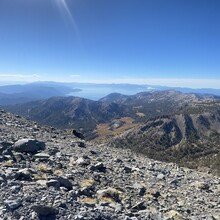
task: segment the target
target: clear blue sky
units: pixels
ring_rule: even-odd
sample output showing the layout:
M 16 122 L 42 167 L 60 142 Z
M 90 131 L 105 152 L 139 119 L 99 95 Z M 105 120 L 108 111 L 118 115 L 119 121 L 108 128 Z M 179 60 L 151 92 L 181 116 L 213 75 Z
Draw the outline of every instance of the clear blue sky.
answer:
M 212 87 L 220 87 L 220 0 L 214 0 L 15 0 L 0 0 L 0 81 L 21 81 L 44 80 L 91 82 L 122 82 L 175 85 L 179 86 Z

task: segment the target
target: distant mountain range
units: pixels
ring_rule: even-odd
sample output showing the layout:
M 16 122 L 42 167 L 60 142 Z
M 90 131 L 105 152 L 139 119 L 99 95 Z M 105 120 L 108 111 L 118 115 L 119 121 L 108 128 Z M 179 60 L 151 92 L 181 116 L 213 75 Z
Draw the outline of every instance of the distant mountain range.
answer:
M 70 97 L 53 97 L 48 99 L 9 106 L 5 106 L 6 109 L 35 121 L 48 125 L 61 128 L 72 128 L 89 134 L 96 133 L 97 124 L 109 123 L 113 120 L 125 117 L 129 117 L 138 123 L 144 122 L 150 118 L 183 111 L 196 103 L 212 100 L 216 100 L 214 96 L 208 95 L 203 96 L 194 94 L 185 94 L 175 91 L 169 90 L 167 91 L 156 91 L 144 92 L 129 96 L 116 93 L 112 93 L 97 101 L 76 97 L 68 96 Z
M 220 96 L 220 89 L 197 89 L 183 88 L 175 87 L 175 88 L 160 86 L 144 85 L 122 84 L 105 84 L 83 83 L 70 83 L 48 82 L 34 82 L 36 83 L 8 85 L 0 86 L 0 106 L 10 105 L 32 101 L 45 99 L 56 96 L 77 96 L 83 98 L 94 100 L 96 101 L 106 96 L 111 93 L 118 93 L 126 95 L 133 95 L 137 93 L 149 91 L 158 91 L 173 90 L 185 93 L 206 94 L 210 94 Z
M 2 106 L 28 102 L 31 101 L 45 99 L 55 96 L 65 96 L 69 93 L 76 92 L 80 91 L 80 89 L 76 89 L 71 87 L 71 86 L 59 84 L 41 83 L 30 83 L 32 84 L 18 85 L 10 85 L 0 86 L 0 105 Z

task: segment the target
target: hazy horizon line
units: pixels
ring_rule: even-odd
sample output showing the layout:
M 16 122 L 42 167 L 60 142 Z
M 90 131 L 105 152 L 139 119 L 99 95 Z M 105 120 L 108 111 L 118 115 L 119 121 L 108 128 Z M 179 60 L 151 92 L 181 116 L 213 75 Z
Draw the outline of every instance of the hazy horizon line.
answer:
M 124 78 L 100 80 L 93 79 L 95 80 L 76 80 L 74 81 L 66 79 L 67 80 L 55 79 L 44 79 L 40 80 L 38 77 L 38 79 L 26 80 L 24 80 L 28 78 L 21 78 L 18 80 L 2 80 L 2 82 L 0 78 L 0 86 L 6 85 L 23 84 L 35 83 L 37 82 L 41 83 L 45 82 L 64 83 L 70 83 L 97 84 L 109 84 L 107 85 L 116 84 L 123 84 L 140 85 L 168 87 L 173 87 L 196 89 L 220 89 L 220 79 L 193 79 L 185 78 L 187 79 L 181 78 L 136 78 L 138 79 L 132 78 L 128 78 L 126 79 Z

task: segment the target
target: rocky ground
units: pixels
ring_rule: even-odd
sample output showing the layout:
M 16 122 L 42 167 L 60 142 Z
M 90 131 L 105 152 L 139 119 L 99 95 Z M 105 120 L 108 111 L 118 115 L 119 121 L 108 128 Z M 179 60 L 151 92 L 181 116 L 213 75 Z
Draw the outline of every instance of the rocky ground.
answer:
M 110 148 L 103 145 L 95 145 L 77 138 L 67 132 L 48 127 L 44 127 L 14 115 L 1 110 L 0 115 L 0 196 L 0 218 L 5 220 L 14 219 L 26 220 L 43 219 L 62 219 L 79 220 L 88 219 L 92 220 L 113 219 L 132 220 L 137 219 L 168 220 L 193 219 L 220 220 L 220 178 L 211 175 L 186 168 L 181 168 L 174 164 L 155 161 L 133 153 L 129 150 Z

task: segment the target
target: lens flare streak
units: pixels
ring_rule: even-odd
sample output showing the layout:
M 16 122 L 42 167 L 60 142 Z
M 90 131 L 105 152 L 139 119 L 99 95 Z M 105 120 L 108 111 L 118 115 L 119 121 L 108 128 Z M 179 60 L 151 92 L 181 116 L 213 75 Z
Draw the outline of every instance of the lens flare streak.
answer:
M 80 34 L 75 20 L 72 13 L 71 12 L 67 3 L 66 0 L 55 0 L 56 3 L 60 12 L 63 17 L 67 22 L 72 24 L 75 32 L 78 38 L 80 39 Z

